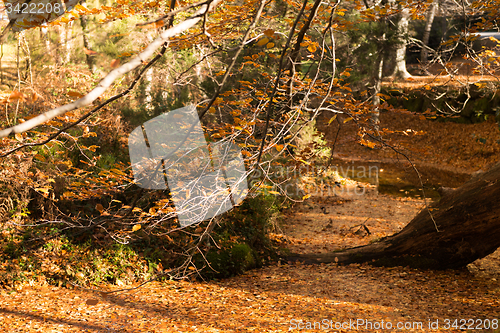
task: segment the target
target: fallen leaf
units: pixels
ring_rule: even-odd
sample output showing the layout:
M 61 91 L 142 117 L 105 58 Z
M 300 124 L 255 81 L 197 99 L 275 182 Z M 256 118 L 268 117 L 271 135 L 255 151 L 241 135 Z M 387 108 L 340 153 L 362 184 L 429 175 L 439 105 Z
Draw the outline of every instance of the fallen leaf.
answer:
M 66 94 L 71 97 L 75 97 L 80 98 L 84 96 L 84 95 L 78 92 L 74 91 L 70 91 Z
M 86 305 L 93 306 L 97 305 L 99 302 L 99 300 L 95 299 L 89 299 L 86 301 Z
M 86 48 L 84 48 L 84 53 L 88 55 L 94 55 L 98 54 L 98 52 L 91 50 L 90 50 Z
M 98 203 L 95 207 L 96 209 L 97 210 L 102 214 L 104 210 L 104 209 L 103 205 Z
M 113 59 L 110 64 L 110 66 L 111 68 L 115 68 L 119 66 L 120 62 L 120 60 L 118 59 Z

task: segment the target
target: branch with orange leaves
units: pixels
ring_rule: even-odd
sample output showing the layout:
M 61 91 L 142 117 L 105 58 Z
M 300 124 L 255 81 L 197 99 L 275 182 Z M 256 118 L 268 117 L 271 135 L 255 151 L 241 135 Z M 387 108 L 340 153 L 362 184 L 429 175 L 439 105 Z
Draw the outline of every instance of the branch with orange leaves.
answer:
M 131 71 L 146 62 L 168 39 L 181 33 L 193 27 L 204 18 L 205 13 L 216 7 L 222 0 L 208 0 L 202 4 L 200 8 L 193 15 L 182 22 L 162 32 L 159 37 L 152 42 L 138 55 L 128 62 L 110 72 L 97 86 L 86 95 L 79 99 L 73 102 L 48 111 L 33 118 L 23 123 L 1 130 L 0 131 L 0 138 L 6 137 L 13 134 L 26 132 L 56 117 L 73 110 L 82 108 L 91 104 L 96 100 L 110 87 L 113 82 L 121 76 Z

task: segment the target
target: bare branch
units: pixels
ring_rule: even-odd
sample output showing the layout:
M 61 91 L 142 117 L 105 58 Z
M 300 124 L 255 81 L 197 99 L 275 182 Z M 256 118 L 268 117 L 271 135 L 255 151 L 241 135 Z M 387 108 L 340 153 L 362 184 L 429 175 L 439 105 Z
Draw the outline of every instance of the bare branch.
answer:
M 89 105 L 105 92 L 117 78 L 133 70 L 148 60 L 154 53 L 158 49 L 170 38 L 183 32 L 195 26 L 199 21 L 203 19 L 205 13 L 216 6 L 221 0 L 207 1 L 194 15 L 175 26 L 162 32 L 159 37 L 152 42 L 145 50 L 128 62 L 112 71 L 91 91 L 88 94 L 72 103 L 61 106 L 46 112 L 25 122 L 9 128 L 0 131 L 0 138 L 6 137 L 12 134 L 25 132 L 50 120 L 67 112 L 84 107 Z
M 5 157 L 19 150 L 27 147 L 31 147 L 44 145 L 57 137 L 69 129 L 77 125 L 89 117 L 93 114 L 100 110 L 105 106 L 118 99 L 128 94 L 135 86 L 139 81 L 145 72 L 157 61 L 163 56 L 166 50 L 167 43 L 165 43 L 159 53 L 150 61 L 144 67 L 139 73 L 134 80 L 129 86 L 128 88 L 103 102 L 93 109 L 82 116 L 77 120 L 65 126 L 54 133 L 44 140 L 40 142 L 30 143 L 24 144 L 8 151 L 2 154 L 0 154 L 0 158 Z
M 277 92 L 280 80 L 283 73 L 284 67 L 284 63 L 286 56 L 287 50 L 289 49 L 296 27 L 299 22 L 301 17 L 305 10 L 308 1 L 304 1 L 295 21 L 294 22 L 290 30 L 290 32 L 285 45 L 283 49 L 280 57 L 280 61 L 277 75 L 274 84 L 273 90 L 269 98 L 269 103 L 267 108 L 266 117 L 266 122 L 263 131 L 263 136 L 261 144 L 258 155 L 256 161 L 256 165 L 258 166 L 263 153 L 266 139 L 266 137 L 269 126 L 271 114 L 273 110 L 274 105 L 273 100 Z

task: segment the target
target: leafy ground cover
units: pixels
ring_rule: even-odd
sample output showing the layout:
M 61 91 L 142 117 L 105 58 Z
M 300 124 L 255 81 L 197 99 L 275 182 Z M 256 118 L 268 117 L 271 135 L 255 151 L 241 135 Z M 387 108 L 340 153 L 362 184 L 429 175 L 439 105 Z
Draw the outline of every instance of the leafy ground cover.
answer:
M 264 268 L 252 270 L 233 278 L 213 282 L 173 281 L 151 283 L 136 290 L 118 295 L 108 295 L 81 289 L 56 287 L 44 285 L 26 286 L 17 290 L 1 290 L 0 307 L 1 327 L 4 332 L 279 332 L 286 332 L 314 322 L 321 323 L 323 329 L 307 330 L 313 332 L 329 331 L 342 332 L 354 331 L 353 326 L 345 329 L 334 329 L 335 323 L 359 322 L 358 332 L 397 331 L 371 328 L 368 323 L 389 325 L 406 324 L 405 332 L 419 332 L 436 331 L 449 332 L 460 331 L 452 326 L 455 319 L 494 320 L 499 319 L 500 269 L 481 266 L 486 262 L 498 265 L 500 261 L 497 255 L 474 264 L 474 270 L 422 271 L 402 267 L 386 268 L 359 265 L 339 266 L 335 264 L 321 265 L 305 265 L 280 262 Z M 369 195 L 355 198 L 335 198 L 345 202 L 330 206 L 327 215 L 322 208 L 325 198 L 315 198 L 289 212 L 281 240 L 293 251 L 315 252 L 368 243 L 371 239 L 398 231 L 421 205 L 420 200 L 395 198 L 382 196 L 376 200 Z M 371 215 L 366 224 L 372 235 L 349 228 Z M 429 330 L 429 320 L 433 323 L 439 321 L 441 330 Z M 390 206 L 384 210 L 382 202 Z M 448 322 L 451 328 L 444 329 Z
M 424 115 L 407 112 L 382 112 L 380 116 L 380 128 L 385 128 L 389 131 L 384 137 L 387 143 L 406 155 L 418 166 L 427 166 L 432 165 L 442 170 L 452 170 L 458 173 L 471 173 L 485 168 L 498 161 L 498 156 L 500 152 L 500 134 L 498 124 L 492 116 L 486 121 L 474 124 L 466 124 L 444 121 L 444 119 L 428 120 Z M 335 145 L 335 156 L 350 159 L 358 159 L 366 161 L 379 161 L 395 163 L 399 162 L 406 163 L 405 158 L 387 145 L 381 149 L 372 149 L 368 147 L 355 144 L 358 139 L 357 133 L 358 127 L 352 122 L 341 123 L 338 139 Z M 326 132 L 325 138 L 332 143 L 339 128 L 335 121 L 328 127 L 324 126 L 319 128 L 322 132 Z
M 403 332 L 459 331 L 460 327 L 483 328 L 483 332 L 499 332 L 497 325 L 500 315 L 500 256 L 499 251 L 460 270 L 434 271 L 415 270 L 403 267 L 386 268 L 363 265 L 338 266 L 334 263 L 326 265 L 300 265 L 280 261 L 263 268 L 250 270 L 240 276 L 208 282 L 190 281 L 155 282 L 126 293 L 106 294 L 73 287 L 68 288 L 53 286 L 41 281 L 0 290 L 0 329 L 5 332 L 282 332 L 302 328 L 313 328 L 309 332 L 353 332 L 356 324 L 359 332 L 397 332 L 396 325 L 405 325 Z M 398 231 L 423 207 L 423 199 L 394 197 L 378 194 L 376 188 L 365 184 L 361 195 L 347 195 L 348 191 L 336 196 L 315 196 L 285 212 L 281 228 L 271 236 L 290 252 L 322 252 L 366 244 Z M 495 161 L 491 155 L 486 158 L 470 151 L 467 139 L 475 142 L 472 133 L 482 137 L 498 134 L 498 126 L 492 122 L 473 125 L 433 122 L 412 115 L 382 114 L 382 124 L 403 130 L 409 123 L 415 131 L 422 130 L 422 135 L 394 133 L 394 141 L 408 140 L 407 152 L 412 152 L 417 164 L 440 165 L 442 170 L 450 169 L 458 175 L 469 174 Z M 363 157 L 372 160 L 393 158 L 385 148 L 377 150 L 354 145 L 356 130 L 347 123 L 335 152 L 356 158 Z M 440 148 L 445 144 L 456 148 L 468 155 L 451 158 L 453 150 Z M 419 154 L 426 146 L 437 150 L 440 154 Z M 112 290 L 120 287 L 102 284 L 101 290 Z M 345 186 L 354 188 L 359 185 L 350 181 Z

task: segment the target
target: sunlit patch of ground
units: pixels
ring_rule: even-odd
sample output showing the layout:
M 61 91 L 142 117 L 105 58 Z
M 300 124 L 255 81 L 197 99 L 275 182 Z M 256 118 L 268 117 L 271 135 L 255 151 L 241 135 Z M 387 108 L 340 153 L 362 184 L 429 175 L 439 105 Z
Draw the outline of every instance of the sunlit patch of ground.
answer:
M 324 253 L 349 247 L 365 245 L 384 237 L 391 235 L 400 230 L 409 222 L 424 205 L 424 201 L 420 199 L 406 198 L 399 198 L 391 196 L 378 194 L 375 187 L 363 183 L 364 193 L 359 190 L 359 194 L 355 194 L 354 190 L 340 192 L 339 196 L 314 196 L 304 202 L 299 204 L 291 211 L 287 213 L 283 227 L 284 234 L 289 238 L 290 242 L 289 248 L 292 253 Z
M 489 82 L 498 82 L 499 80 L 497 76 L 490 75 L 484 74 L 486 75 L 438 75 L 418 76 L 414 76 L 405 80 L 393 80 L 390 78 L 385 79 L 382 84 L 385 86 L 402 89 L 424 89 L 441 86 L 454 87 L 463 87 L 472 84 L 477 84 Z

